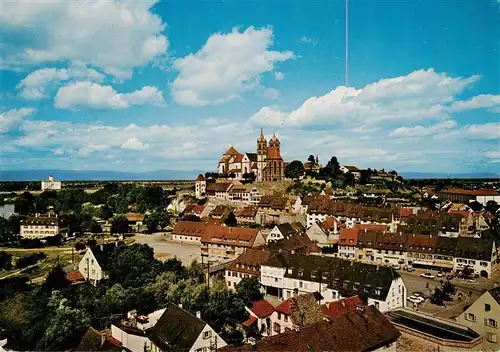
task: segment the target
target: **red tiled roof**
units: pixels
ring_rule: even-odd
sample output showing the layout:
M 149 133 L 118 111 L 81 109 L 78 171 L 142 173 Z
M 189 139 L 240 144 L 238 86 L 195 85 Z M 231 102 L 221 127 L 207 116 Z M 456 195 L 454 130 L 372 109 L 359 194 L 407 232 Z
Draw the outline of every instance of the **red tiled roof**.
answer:
M 224 155 L 228 155 L 232 156 L 236 155 L 240 155 L 240 154 L 232 145 L 224 154 Z
M 244 157 L 244 155 L 240 154 L 241 155 L 237 155 L 234 160 L 234 162 L 242 162 L 242 161 Z
M 275 310 L 279 312 L 284 314 L 289 315 L 291 314 L 292 304 L 293 298 L 289 298 L 286 300 L 276 307 L 275 306 Z
M 361 170 L 355 166 L 350 166 L 344 165 L 345 168 L 348 169 L 349 172 L 360 172 Z
M 252 302 L 252 308 L 249 309 L 259 318 L 266 318 L 271 315 L 274 311 L 274 307 L 268 302 L 263 299 L 259 301 Z
M 298 331 L 292 330 L 257 341 L 255 345 L 248 344 L 240 346 L 226 346 L 220 349 L 221 352 L 233 351 L 246 352 L 254 351 L 259 352 L 269 351 L 278 352 L 329 351 L 370 351 L 394 342 L 402 335 L 388 319 L 373 306 L 368 306 L 362 311 L 357 310 L 331 319 L 302 327 Z
M 321 223 L 324 229 L 330 230 L 334 230 L 335 222 L 337 225 L 337 227 L 340 227 L 341 225 L 340 221 L 339 221 L 333 217 L 329 217 Z
M 468 218 L 471 213 L 470 212 L 466 210 L 462 210 L 450 209 L 448 212 L 448 213 L 453 214 L 458 214 L 465 218 Z
M 229 227 L 217 225 L 207 225 L 207 226 L 201 240 L 202 243 L 213 243 L 229 245 L 234 245 L 248 247 L 252 247 L 255 240 L 260 229 L 247 228 L 241 227 Z
M 352 245 L 356 245 L 358 240 L 358 229 L 356 228 L 349 228 L 351 229 L 345 228 L 340 228 L 339 244 L 348 245 L 346 244 Z
M 355 227 L 356 228 L 360 231 L 369 231 L 382 232 L 388 229 L 386 225 L 370 224 L 356 224 Z
M 248 327 L 250 326 L 257 321 L 257 318 L 253 317 L 255 316 L 250 315 L 250 317 L 246 321 L 242 323 L 242 325 Z
M 269 260 L 272 254 L 264 245 L 259 249 L 255 249 L 249 248 L 244 251 L 241 255 L 230 263 L 228 267 L 229 270 L 245 273 L 252 275 L 260 275 L 260 267 Z
M 400 208 L 400 214 L 399 214 L 401 218 L 405 218 L 410 216 L 414 213 L 413 212 L 411 208 Z
M 344 314 L 349 313 L 355 311 L 357 307 L 364 307 L 364 304 L 361 299 L 357 296 L 353 296 L 348 298 L 326 303 L 321 306 L 321 313 L 330 318 L 335 318 Z
M 205 232 L 205 230 L 207 226 L 208 225 L 203 222 L 189 221 L 178 221 L 175 226 L 172 232 L 173 234 L 178 235 L 186 235 L 191 236 L 202 237 Z
M 84 279 L 83 275 L 78 271 L 71 271 L 73 272 L 69 272 L 65 275 L 67 280 L 71 282 L 74 282 L 83 281 Z
M 500 195 L 500 193 L 497 191 L 493 189 L 480 189 L 476 190 L 456 189 L 445 189 L 440 192 L 440 193 L 451 194 L 457 194 L 475 196 L 496 196 Z

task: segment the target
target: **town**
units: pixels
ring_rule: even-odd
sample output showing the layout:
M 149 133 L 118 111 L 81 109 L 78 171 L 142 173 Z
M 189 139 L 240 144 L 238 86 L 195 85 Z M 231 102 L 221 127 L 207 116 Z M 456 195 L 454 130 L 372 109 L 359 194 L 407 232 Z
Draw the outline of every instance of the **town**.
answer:
M 500 346 L 497 338 L 500 312 L 499 181 L 405 180 L 394 170 L 365 169 L 352 165 L 341 165 L 335 155 L 323 166 L 314 154 L 303 160 L 283 161 L 280 139 L 274 134 L 268 144 L 262 130 L 256 141 L 256 153 L 240 153 L 233 145 L 223 153 L 214 171 L 199 175 L 194 181 L 106 182 L 59 182 L 52 176 L 38 184 L 3 183 L 0 265 L 2 349 L 7 350 L 144 351 L 261 351 L 321 350 L 497 350 Z

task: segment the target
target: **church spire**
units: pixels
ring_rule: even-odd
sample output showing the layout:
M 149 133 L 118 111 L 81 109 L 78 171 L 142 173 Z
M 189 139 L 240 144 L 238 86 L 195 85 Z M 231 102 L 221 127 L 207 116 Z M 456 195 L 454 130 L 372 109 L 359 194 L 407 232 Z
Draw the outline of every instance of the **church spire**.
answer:
M 258 141 L 265 141 L 265 137 L 263 133 L 263 129 L 261 128 L 260 136 L 259 137 Z

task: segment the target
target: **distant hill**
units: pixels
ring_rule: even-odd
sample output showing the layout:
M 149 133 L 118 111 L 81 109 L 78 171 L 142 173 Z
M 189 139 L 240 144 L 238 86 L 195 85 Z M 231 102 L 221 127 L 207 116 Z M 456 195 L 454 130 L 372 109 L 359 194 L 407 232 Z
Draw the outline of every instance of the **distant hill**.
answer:
M 463 179 L 493 179 L 500 178 L 500 174 L 490 173 L 485 172 L 471 173 L 449 173 L 417 172 L 400 172 L 399 175 L 406 179 L 450 179 L 454 178 Z
M 24 181 L 45 180 L 50 175 L 54 176 L 56 181 L 63 181 L 84 180 L 95 181 L 100 180 L 104 181 L 121 180 L 194 180 L 199 173 L 205 173 L 201 171 L 191 170 L 182 171 L 176 170 L 159 170 L 144 172 L 128 172 L 114 171 L 92 170 L 80 170 L 35 169 L 31 170 L 6 170 L 0 171 L 0 181 Z

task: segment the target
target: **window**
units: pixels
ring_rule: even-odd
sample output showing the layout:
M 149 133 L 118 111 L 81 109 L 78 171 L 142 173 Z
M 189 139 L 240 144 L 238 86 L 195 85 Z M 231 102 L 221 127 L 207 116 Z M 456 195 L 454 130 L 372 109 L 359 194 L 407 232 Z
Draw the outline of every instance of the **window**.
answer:
M 231 282 L 229 281 L 227 281 L 227 286 L 230 287 L 231 286 Z
M 207 331 L 203 332 L 203 339 L 207 339 L 211 338 L 211 331 Z
M 281 314 L 282 313 L 278 312 L 278 320 L 281 320 Z
M 278 333 L 282 332 L 281 331 L 281 327 L 280 324 L 276 323 L 274 323 L 274 328 L 273 330 Z
M 92 269 L 92 274 L 95 274 L 95 269 Z
M 467 320 L 475 322 L 473 321 L 476 321 L 476 318 L 474 314 L 470 313 L 468 313 L 466 317 Z
M 284 322 L 288 322 L 288 317 L 285 313 L 284 316 Z
M 302 288 L 303 288 L 303 283 L 301 280 L 299 283 L 299 287 Z
M 374 302 L 375 308 L 378 309 L 379 309 L 379 302 Z
M 498 327 L 497 323 L 495 319 L 487 318 L 485 318 L 484 321 L 485 325 L 488 326 L 496 328 Z
M 497 341 L 497 335 L 495 334 L 487 333 L 486 335 L 487 341 L 494 343 L 498 342 Z
M 491 308 L 490 304 L 485 304 L 485 311 L 490 311 L 491 309 Z
M 298 276 L 302 277 L 303 275 L 303 271 L 301 268 L 298 272 Z

